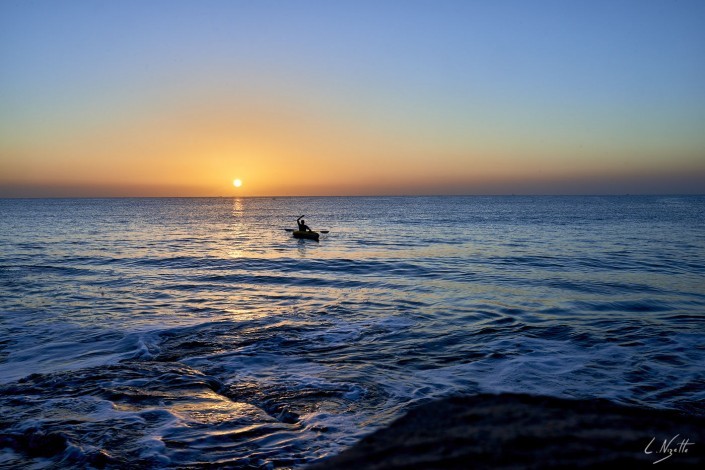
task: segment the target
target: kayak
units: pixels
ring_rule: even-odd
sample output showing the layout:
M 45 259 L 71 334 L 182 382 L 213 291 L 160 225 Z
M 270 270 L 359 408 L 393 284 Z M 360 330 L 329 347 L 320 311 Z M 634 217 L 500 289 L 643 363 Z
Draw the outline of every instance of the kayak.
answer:
M 320 236 L 318 232 L 312 231 L 302 231 L 297 230 L 293 231 L 293 233 L 294 238 L 305 239 L 309 239 L 318 241 Z

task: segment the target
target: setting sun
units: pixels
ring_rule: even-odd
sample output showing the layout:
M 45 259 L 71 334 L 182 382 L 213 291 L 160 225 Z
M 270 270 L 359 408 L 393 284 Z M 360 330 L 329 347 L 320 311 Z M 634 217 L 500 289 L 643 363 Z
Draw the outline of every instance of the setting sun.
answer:
M 239 179 L 236 179 L 233 181 L 233 185 L 236 187 L 241 187 L 242 183 L 243 182 Z

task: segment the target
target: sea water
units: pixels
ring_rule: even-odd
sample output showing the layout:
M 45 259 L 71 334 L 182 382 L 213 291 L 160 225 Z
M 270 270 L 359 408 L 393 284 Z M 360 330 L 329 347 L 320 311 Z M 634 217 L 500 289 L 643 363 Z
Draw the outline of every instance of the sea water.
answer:
M 212 464 L 246 468 L 297 467 L 338 452 L 416 405 L 444 395 L 507 391 L 580 398 L 602 397 L 620 403 L 705 415 L 705 197 L 507 197 L 478 197 L 125 199 L 0 199 L 0 466 L 41 468 L 100 466 L 180 467 Z M 311 228 L 330 230 L 319 242 L 294 239 L 289 231 L 302 213 Z

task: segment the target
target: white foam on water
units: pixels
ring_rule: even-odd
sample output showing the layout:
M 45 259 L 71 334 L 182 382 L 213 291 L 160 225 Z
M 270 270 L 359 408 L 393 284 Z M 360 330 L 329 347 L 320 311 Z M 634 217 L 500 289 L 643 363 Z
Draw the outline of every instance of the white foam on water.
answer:
M 301 337 L 311 342 L 314 345 L 326 344 L 327 345 L 345 345 L 360 341 L 363 335 L 379 335 L 390 334 L 411 327 L 416 323 L 412 320 L 401 316 L 382 316 L 350 321 L 341 319 L 340 317 L 336 318 L 334 323 L 327 327 L 304 333 Z
M 165 443 L 158 437 L 151 436 L 140 440 L 140 444 L 142 448 L 140 455 L 141 458 L 149 460 L 162 465 L 167 465 L 172 461 L 166 454 L 167 449 Z
M 325 437 L 325 443 L 321 443 L 316 450 L 315 458 L 321 458 L 338 453 L 341 449 L 351 446 L 370 430 L 364 428 L 362 415 L 357 414 L 345 413 L 314 412 L 301 416 L 301 422 L 305 427 L 305 431 L 310 434 L 313 440 L 318 440 L 318 436 Z
M 408 376 L 392 378 L 389 382 L 383 384 L 396 399 L 413 401 L 444 396 L 456 393 L 498 393 L 507 392 L 579 398 L 599 397 L 619 402 L 628 401 L 638 401 L 640 397 L 633 387 L 640 385 L 624 377 L 640 368 L 646 353 L 653 354 L 659 351 L 652 344 L 641 348 L 626 347 L 611 343 L 599 344 L 586 348 L 569 341 L 519 337 L 511 340 L 502 339 L 487 343 L 487 357 L 472 362 L 414 372 Z M 672 365 L 648 363 L 654 369 L 655 377 L 645 377 L 645 382 L 656 379 L 667 382 L 671 376 L 673 381 L 681 380 L 686 384 L 694 378 L 686 376 L 676 377 Z M 669 346 L 663 346 L 665 351 L 670 350 Z M 685 349 L 693 356 L 692 349 Z M 687 342 L 688 337 L 680 338 Z
M 266 399 L 275 402 L 281 399 L 280 405 L 300 413 L 294 435 L 283 431 L 257 439 L 258 448 L 262 451 L 268 449 L 274 452 L 282 445 L 281 439 L 311 443 L 306 447 L 317 458 L 332 454 L 352 444 L 366 432 L 364 422 L 368 418 L 367 413 L 360 412 L 358 403 L 363 399 L 366 391 L 363 385 L 331 380 L 336 374 L 330 367 L 285 353 L 261 352 L 258 346 L 248 346 L 226 353 L 186 359 L 184 363 L 195 368 L 207 367 L 218 371 L 218 375 L 226 387 L 230 385 L 250 384 L 267 394 Z M 297 393 L 303 392 L 302 400 L 315 391 L 323 393 L 315 402 L 315 411 L 302 413 L 297 407 Z
M 35 373 L 41 374 L 115 364 L 123 360 L 137 358 L 150 359 L 158 349 L 156 335 L 148 333 L 123 333 L 112 331 L 89 330 L 80 328 L 64 328 L 47 338 L 37 337 L 27 337 L 12 344 L 9 348 L 4 362 L 0 364 L 0 383 L 9 383 Z

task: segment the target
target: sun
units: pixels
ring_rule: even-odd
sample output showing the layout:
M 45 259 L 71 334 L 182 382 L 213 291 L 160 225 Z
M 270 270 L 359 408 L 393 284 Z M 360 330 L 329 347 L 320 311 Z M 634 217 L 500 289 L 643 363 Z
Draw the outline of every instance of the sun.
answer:
M 233 181 L 233 185 L 236 187 L 241 187 L 242 185 L 242 181 L 240 179 L 236 179 Z

